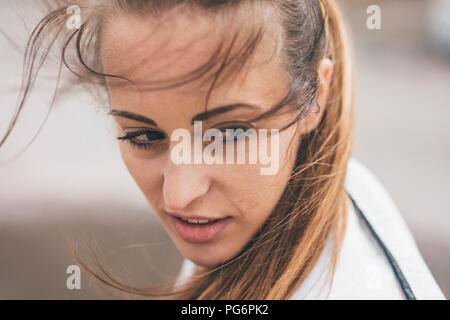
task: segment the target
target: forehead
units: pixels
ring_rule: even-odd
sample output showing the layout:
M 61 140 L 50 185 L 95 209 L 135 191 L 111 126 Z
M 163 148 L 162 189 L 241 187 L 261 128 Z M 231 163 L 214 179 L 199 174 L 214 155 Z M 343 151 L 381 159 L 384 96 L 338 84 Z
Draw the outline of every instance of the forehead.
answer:
M 216 31 L 211 27 L 211 19 L 201 15 L 172 15 L 159 18 L 126 15 L 122 14 L 110 17 L 105 24 L 102 32 L 101 51 L 104 68 L 110 73 L 123 75 L 135 81 L 142 81 L 161 80 L 165 78 L 179 76 L 182 72 L 192 69 L 213 52 L 213 39 L 217 38 Z
M 133 90 L 137 90 L 135 84 L 141 89 L 164 83 L 182 81 L 183 77 L 190 73 L 194 79 L 169 91 L 159 92 L 158 97 L 164 96 L 172 100 L 181 97 L 192 96 L 193 99 L 203 99 L 215 73 L 222 67 L 222 63 L 228 59 L 221 75 L 233 74 L 229 81 L 225 80 L 215 87 L 211 99 L 236 98 L 260 99 L 270 101 L 276 92 L 276 86 L 286 83 L 286 76 L 279 63 L 279 40 L 273 33 L 266 31 L 250 57 L 244 64 L 237 63 L 249 46 L 248 40 L 254 39 L 256 28 L 254 23 L 225 21 L 214 14 L 196 11 L 186 13 L 174 12 L 158 18 L 122 14 L 110 17 L 105 24 L 101 39 L 101 53 L 105 73 L 121 75 L 132 81 L 133 85 L 114 78 L 107 78 L 109 89 L 114 94 L 127 92 L 128 99 Z M 195 78 L 195 71 L 201 70 L 209 61 L 214 61 L 211 70 L 200 77 Z M 154 98 L 157 91 L 149 90 Z

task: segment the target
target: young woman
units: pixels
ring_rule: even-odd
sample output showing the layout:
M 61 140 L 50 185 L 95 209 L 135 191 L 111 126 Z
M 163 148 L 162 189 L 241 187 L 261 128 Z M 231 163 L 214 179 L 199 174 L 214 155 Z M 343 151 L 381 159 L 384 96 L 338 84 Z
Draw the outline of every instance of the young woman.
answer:
M 78 260 L 87 270 L 112 287 L 134 294 L 186 299 L 284 299 L 347 298 L 368 299 L 379 298 L 406 299 L 443 298 L 442 294 L 422 259 L 406 226 L 390 198 L 374 177 L 354 159 L 350 159 L 354 117 L 352 72 L 346 37 L 335 2 L 331 0 L 136 0 L 92 1 L 86 0 L 62 5 L 48 14 L 35 29 L 29 41 L 25 64 L 27 75 L 19 110 L 1 144 L 5 141 L 24 105 L 40 66 L 52 47 L 62 43 L 61 63 L 75 75 L 77 81 L 104 88 L 111 113 L 116 122 L 121 153 L 128 169 L 177 247 L 186 258 L 175 286 L 165 292 L 132 288 L 107 275 L 100 275 Z M 71 29 L 73 16 L 67 12 L 78 12 L 81 16 L 80 25 Z M 273 161 L 277 162 L 270 171 L 264 171 Z

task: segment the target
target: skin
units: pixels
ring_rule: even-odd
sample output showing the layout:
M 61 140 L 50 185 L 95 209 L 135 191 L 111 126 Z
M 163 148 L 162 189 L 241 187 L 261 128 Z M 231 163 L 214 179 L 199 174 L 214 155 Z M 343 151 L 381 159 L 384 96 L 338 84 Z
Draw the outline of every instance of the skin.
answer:
M 168 90 L 145 91 L 139 83 L 152 80 L 177 77 L 188 72 L 208 59 L 219 43 L 216 31 L 225 26 L 208 27 L 217 22 L 213 17 L 199 14 L 178 14 L 177 19 L 168 21 L 122 16 L 115 17 L 113 23 L 107 23 L 102 36 L 102 58 L 106 73 L 121 74 L 134 81 L 138 85 L 129 85 L 116 79 L 107 79 L 112 109 L 134 113 L 154 120 L 156 126 L 119 116 L 115 116 L 119 136 L 124 136 L 130 128 L 156 130 L 166 136 L 148 149 L 139 149 L 130 145 L 129 141 L 120 142 L 121 154 L 128 169 L 177 247 L 182 254 L 199 266 L 215 266 L 235 256 L 244 247 L 266 220 L 276 205 L 288 181 L 301 135 L 315 128 L 323 114 L 332 71 L 332 62 L 325 58 L 318 66 L 320 85 L 318 101 L 321 106 L 320 112 L 311 114 L 299 124 L 280 133 L 280 168 L 277 174 L 265 176 L 260 174 L 260 164 L 230 165 L 185 164 L 175 165 L 171 159 L 170 152 L 177 142 L 170 141 L 171 132 L 182 127 L 193 133 L 192 117 L 204 111 L 205 92 L 196 81 Z M 253 67 L 243 69 L 235 78 L 228 80 L 214 90 L 208 105 L 208 111 L 235 103 L 254 104 L 258 109 L 236 109 L 211 118 L 203 122 L 203 130 L 210 128 L 224 128 L 230 123 L 248 126 L 250 118 L 267 110 L 283 96 L 287 89 L 287 78 L 277 59 L 266 59 L 272 56 L 275 48 L 273 38 L 266 36 L 255 54 Z M 212 241 L 198 244 L 185 242 L 176 231 L 169 218 L 168 212 L 176 212 L 185 216 L 199 215 L 213 218 L 232 217 L 231 223 Z M 289 118 L 275 118 L 254 123 L 254 129 L 273 128 Z

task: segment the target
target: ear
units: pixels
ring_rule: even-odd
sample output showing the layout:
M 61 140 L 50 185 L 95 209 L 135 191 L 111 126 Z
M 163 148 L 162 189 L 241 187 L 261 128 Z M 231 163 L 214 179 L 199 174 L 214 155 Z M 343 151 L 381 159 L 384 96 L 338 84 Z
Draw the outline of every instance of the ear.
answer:
M 317 69 L 319 84 L 317 101 L 319 108 L 315 107 L 311 113 L 305 118 L 301 121 L 300 126 L 302 134 L 306 134 L 314 130 L 319 124 L 323 116 L 326 106 L 327 99 L 331 82 L 333 71 L 333 63 L 329 58 L 325 58 L 319 61 Z

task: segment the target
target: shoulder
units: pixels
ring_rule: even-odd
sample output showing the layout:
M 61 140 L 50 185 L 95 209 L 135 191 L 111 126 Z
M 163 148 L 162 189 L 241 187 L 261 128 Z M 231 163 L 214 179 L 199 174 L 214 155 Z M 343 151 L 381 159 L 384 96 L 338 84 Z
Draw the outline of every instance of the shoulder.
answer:
M 401 286 L 385 253 L 373 235 L 365 222 L 349 200 L 348 207 L 348 216 L 345 237 L 341 247 L 332 281 L 326 277 L 334 244 L 334 237 L 331 235 L 319 259 L 309 275 L 290 299 L 405 299 Z M 444 299 L 443 295 L 422 258 L 414 240 L 398 209 L 385 189 L 375 176 L 353 157 L 348 164 L 345 185 L 347 191 L 355 201 L 374 230 L 394 257 L 417 299 Z
M 179 272 L 175 282 L 175 287 L 181 286 L 182 285 L 195 273 L 196 265 L 191 261 L 186 258 L 184 258 Z
M 413 237 L 394 202 L 377 178 L 363 165 L 352 157 L 348 164 L 345 186 L 348 192 L 362 211 L 370 224 L 392 254 L 409 284 L 417 299 L 440 299 L 444 297 L 436 282 L 421 256 Z M 383 278 L 382 283 L 393 274 L 392 267 L 387 262 L 386 256 L 363 222 L 350 204 L 348 226 L 347 241 L 363 241 L 367 246 L 367 254 L 352 252 L 353 260 L 358 259 L 362 255 L 370 263 L 365 266 L 367 275 L 366 282 L 372 280 L 372 286 L 378 270 Z M 383 291 L 388 295 L 397 291 L 399 281 L 395 278 L 394 283 L 390 286 L 391 290 L 387 287 Z M 343 259 L 348 254 L 343 247 Z M 352 259 L 350 254 L 346 259 Z M 349 246 L 354 248 L 354 243 Z

